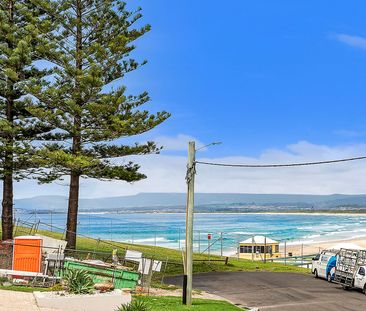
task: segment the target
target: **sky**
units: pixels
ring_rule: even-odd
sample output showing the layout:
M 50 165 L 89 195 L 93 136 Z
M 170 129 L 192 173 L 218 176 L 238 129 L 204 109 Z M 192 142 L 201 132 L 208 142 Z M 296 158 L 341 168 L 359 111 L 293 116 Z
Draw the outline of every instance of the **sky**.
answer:
M 122 82 L 132 95 L 147 90 L 153 100 L 145 107 L 153 111 L 167 110 L 172 114 L 170 119 L 149 133 L 127 142 L 153 140 L 165 147 L 160 155 L 134 158 L 149 179 L 131 185 L 123 182 L 102 182 L 82 180 L 81 197 L 96 197 L 126 195 L 141 192 L 186 192 L 185 179 L 187 141 L 194 140 L 201 146 L 218 140 L 223 144 L 205 149 L 198 153 L 197 158 L 226 163 L 283 163 L 294 161 L 323 160 L 366 155 L 366 5 L 365 1 L 319 0 L 255 0 L 201 1 L 184 0 L 137 0 L 128 2 L 130 8 L 142 6 L 144 15 L 143 22 L 152 24 L 152 30 L 136 42 L 135 58 L 148 59 L 148 64 L 131 74 Z M 299 169 L 255 170 L 211 168 L 199 166 L 197 170 L 197 192 L 279 193 L 308 193 L 319 194 L 342 193 L 366 193 L 366 161 Z M 32 181 L 20 182 L 15 189 L 15 198 L 51 194 L 67 194 L 67 180 L 48 186 L 38 186 Z

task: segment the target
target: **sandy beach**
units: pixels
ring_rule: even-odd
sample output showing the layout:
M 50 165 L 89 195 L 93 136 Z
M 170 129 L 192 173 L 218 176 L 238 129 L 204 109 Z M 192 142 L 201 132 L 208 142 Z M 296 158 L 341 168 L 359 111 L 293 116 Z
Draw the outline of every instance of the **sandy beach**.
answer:
M 289 253 L 291 252 L 294 256 L 304 254 L 304 255 L 313 254 L 317 253 L 324 249 L 330 249 L 334 246 L 338 244 L 345 243 L 350 244 L 348 243 L 356 244 L 366 249 L 366 237 L 362 238 L 350 239 L 339 240 L 335 240 L 322 242 L 313 242 L 303 241 L 303 243 L 299 242 L 300 243 L 286 245 L 286 252 Z M 285 251 L 283 242 L 280 246 L 280 250 L 283 254 Z

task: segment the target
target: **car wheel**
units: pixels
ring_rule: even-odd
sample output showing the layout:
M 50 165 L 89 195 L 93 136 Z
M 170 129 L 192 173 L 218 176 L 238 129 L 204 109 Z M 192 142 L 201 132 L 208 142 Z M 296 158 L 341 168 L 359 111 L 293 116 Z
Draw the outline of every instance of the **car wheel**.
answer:
M 315 278 L 318 278 L 319 277 L 317 269 L 316 270 L 315 268 L 314 273 Z
M 363 293 L 366 294 L 366 283 L 363 289 Z
M 327 281 L 331 283 L 332 281 L 332 276 L 329 272 L 327 276 Z

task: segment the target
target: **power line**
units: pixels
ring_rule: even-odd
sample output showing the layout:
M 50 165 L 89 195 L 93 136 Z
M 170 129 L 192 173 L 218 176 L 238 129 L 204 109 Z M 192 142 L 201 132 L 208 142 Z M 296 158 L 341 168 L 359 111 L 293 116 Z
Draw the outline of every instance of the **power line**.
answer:
M 336 163 L 347 162 L 362 160 L 366 160 L 366 155 L 361 157 L 348 158 L 333 160 L 323 161 L 309 162 L 297 163 L 275 164 L 237 164 L 221 163 L 209 162 L 199 161 L 195 161 L 196 164 L 206 165 L 213 166 L 229 167 L 246 168 L 271 168 L 292 167 L 307 166 L 320 165 Z

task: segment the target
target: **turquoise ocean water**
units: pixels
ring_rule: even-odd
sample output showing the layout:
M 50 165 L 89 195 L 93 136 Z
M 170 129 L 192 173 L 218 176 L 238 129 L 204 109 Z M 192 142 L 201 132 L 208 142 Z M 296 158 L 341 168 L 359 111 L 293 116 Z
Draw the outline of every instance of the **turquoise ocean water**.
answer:
M 226 254 L 235 252 L 237 242 L 248 238 L 254 235 L 264 235 L 282 242 L 286 241 L 295 244 L 303 242 L 307 243 L 321 241 L 348 239 L 359 237 L 366 237 L 366 216 L 352 215 L 298 215 L 248 214 L 195 214 L 195 222 L 194 247 L 196 251 L 204 251 L 208 244 L 208 234 L 212 235 L 212 242 L 219 238 L 222 232 L 223 242 L 223 248 Z M 122 241 L 139 244 L 155 245 L 178 249 L 184 247 L 185 223 L 185 214 L 80 214 L 79 219 L 78 233 L 87 236 L 116 241 Z M 63 231 L 66 223 L 66 214 L 40 214 L 34 215 L 22 214 L 17 217 L 30 222 L 41 221 L 40 228 L 47 229 L 47 224 L 54 226 L 54 230 Z M 218 242 L 212 246 L 212 252 L 219 252 L 222 244 Z

